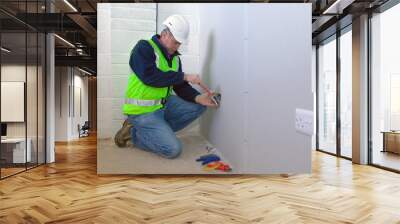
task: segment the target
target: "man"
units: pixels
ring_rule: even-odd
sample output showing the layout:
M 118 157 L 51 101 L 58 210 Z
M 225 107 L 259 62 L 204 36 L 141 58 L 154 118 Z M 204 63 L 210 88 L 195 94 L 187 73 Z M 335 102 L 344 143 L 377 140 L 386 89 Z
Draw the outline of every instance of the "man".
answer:
M 209 94 L 201 94 L 189 84 L 201 84 L 202 82 L 198 74 L 188 74 L 183 72 L 178 50 L 181 44 L 187 41 L 189 30 L 189 24 L 181 15 L 172 15 L 163 22 L 164 28 L 160 35 L 155 35 L 149 40 L 140 40 L 136 45 L 132 51 L 130 59 L 130 66 L 132 70 L 126 91 L 126 101 L 123 107 L 123 111 L 128 117 L 123 126 L 117 133 L 114 140 L 119 147 L 125 146 L 127 141 L 131 140 L 135 146 L 141 149 L 158 154 L 163 157 L 171 159 L 179 156 L 182 150 L 182 146 L 174 132 L 181 130 L 201 115 L 207 108 L 216 106 L 213 102 Z M 171 95 L 172 89 L 178 95 Z

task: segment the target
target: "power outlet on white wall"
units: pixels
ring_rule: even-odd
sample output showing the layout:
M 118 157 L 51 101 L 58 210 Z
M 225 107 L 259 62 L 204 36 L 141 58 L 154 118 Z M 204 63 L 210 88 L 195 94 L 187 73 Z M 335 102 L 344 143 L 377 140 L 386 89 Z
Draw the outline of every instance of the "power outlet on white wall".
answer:
M 307 135 L 312 136 L 314 133 L 314 114 L 312 111 L 301 109 L 296 108 L 296 112 L 295 123 L 296 131 Z

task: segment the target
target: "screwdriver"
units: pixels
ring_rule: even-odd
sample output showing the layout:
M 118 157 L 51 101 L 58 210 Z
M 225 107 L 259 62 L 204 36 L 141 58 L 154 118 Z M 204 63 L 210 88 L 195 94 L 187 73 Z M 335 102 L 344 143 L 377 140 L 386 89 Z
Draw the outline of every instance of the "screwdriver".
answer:
M 221 99 L 221 94 L 217 93 L 212 93 L 209 88 L 202 83 L 200 81 L 199 86 L 209 95 L 216 106 L 219 106 Z
M 207 93 L 209 96 L 213 95 L 209 88 L 202 83 L 200 81 L 199 85 L 206 93 L 207 91 Z

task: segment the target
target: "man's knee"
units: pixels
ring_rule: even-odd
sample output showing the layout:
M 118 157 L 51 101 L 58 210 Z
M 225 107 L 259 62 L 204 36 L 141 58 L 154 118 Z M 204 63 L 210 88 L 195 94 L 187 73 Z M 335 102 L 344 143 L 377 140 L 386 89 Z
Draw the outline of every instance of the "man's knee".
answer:
M 182 151 L 182 145 L 180 141 L 178 140 L 175 141 L 165 146 L 163 146 L 163 148 L 161 152 L 161 155 L 166 158 L 171 159 L 177 158 L 181 153 Z
M 207 107 L 203 105 L 197 104 L 197 110 L 199 115 L 200 115 L 206 111 Z

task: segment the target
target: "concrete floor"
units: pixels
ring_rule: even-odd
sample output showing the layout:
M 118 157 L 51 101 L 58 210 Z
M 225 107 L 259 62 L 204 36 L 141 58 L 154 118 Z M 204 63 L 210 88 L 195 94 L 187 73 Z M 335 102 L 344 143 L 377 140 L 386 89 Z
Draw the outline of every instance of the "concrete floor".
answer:
M 204 171 L 200 163 L 195 161 L 197 158 L 208 153 L 206 147 L 210 143 L 198 134 L 191 133 L 178 135 L 179 139 L 182 141 L 183 147 L 182 153 L 178 158 L 172 159 L 166 159 L 154 154 L 134 147 L 118 148 L 111 139 L 98 139 L 97 146 L 97 168 L 98 174 L 227 174 L 221 171 Z M 222 158 L 224 162 L 228 162 L 217 150 L 216 154 L 219 154 Z

